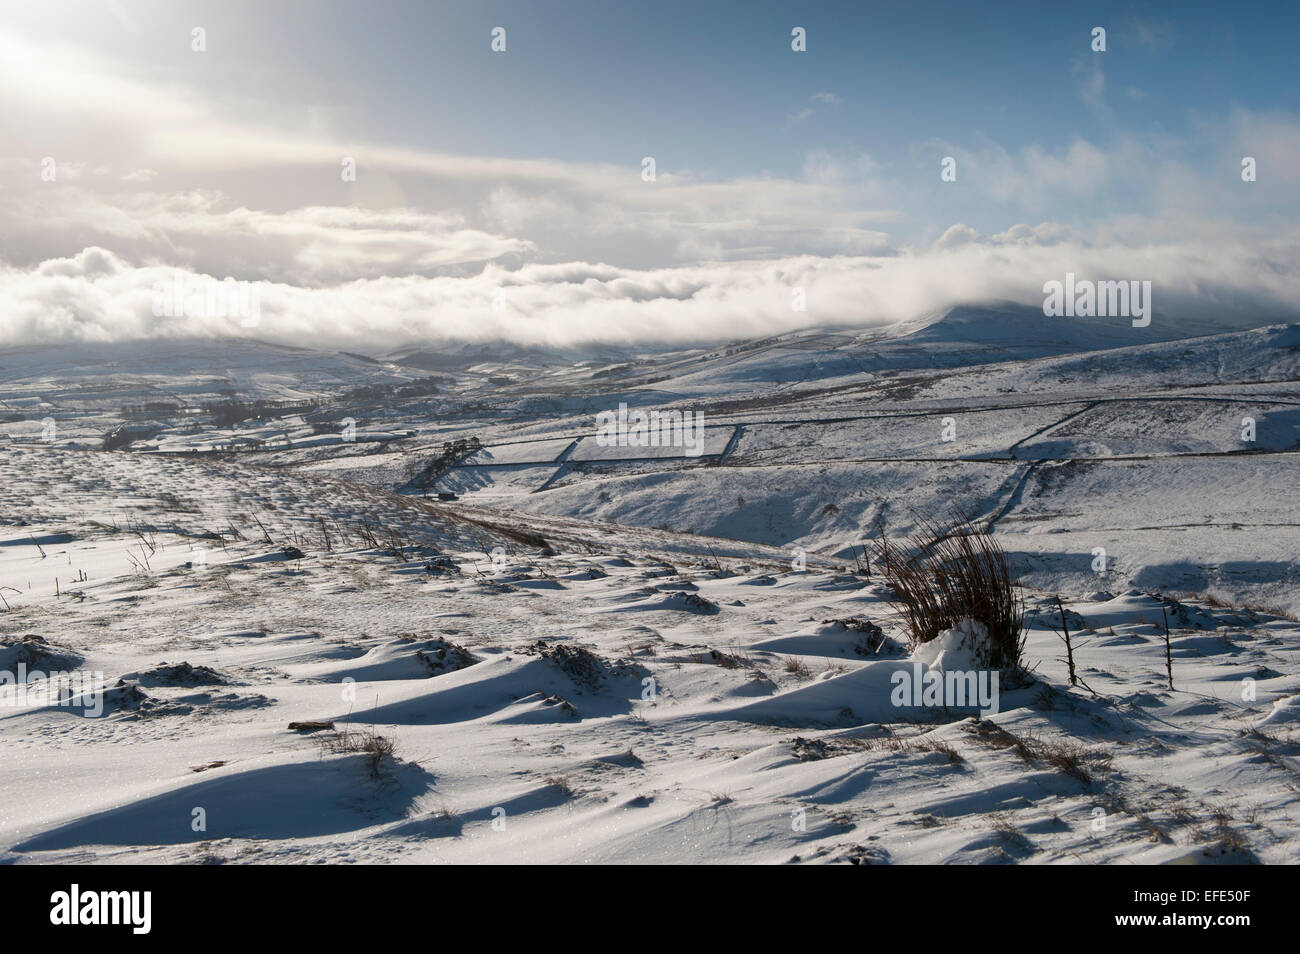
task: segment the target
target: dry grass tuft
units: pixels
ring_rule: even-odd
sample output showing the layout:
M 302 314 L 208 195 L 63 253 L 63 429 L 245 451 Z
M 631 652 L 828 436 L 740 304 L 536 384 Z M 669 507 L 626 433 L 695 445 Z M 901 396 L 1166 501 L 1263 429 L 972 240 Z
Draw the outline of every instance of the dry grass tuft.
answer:
M 361 754 L 372 776 L 379 779 L 384 763 L 394 758 L 395 746 L 392 740 L 377 734 L 372 727 L 358 729 L 348 727 L 332 736 L 321 738 L 322 749 L 333 754 Z
M 989 658 L 980 662 L 992 669 L 1020 670 L 1024 644 L 1024 607 L 1009 558 L 992 534 L 974 526 L 968 517 L 956 511 L 946 526 L 915 513 L 919 530 L 910 546 L 904 547 L 883 537 L 875 546 L 875 558 L 901 607 L 900 616 L 912 648 L 930 641 L 964 620 L 975 620 L 987 627 L 990 637 Z

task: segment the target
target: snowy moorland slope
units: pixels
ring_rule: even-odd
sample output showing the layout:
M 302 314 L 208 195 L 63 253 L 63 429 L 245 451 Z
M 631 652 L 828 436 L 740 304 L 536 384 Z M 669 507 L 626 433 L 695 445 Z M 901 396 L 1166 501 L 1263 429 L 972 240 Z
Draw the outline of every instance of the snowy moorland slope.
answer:
M 9 440 L 0 447 L 0 673 L 64 672 L 72 688 L 62 696 L 0 683 L 0 738 L 13 757 L 0 762 L 0 855 L 5 861 L 744 862 L 1296 862 L 1300 694 L 1297 570 L 1300 327 L 1280 326 L 1171 341 L 1091 327 L 1036 332 L 1009 314 L 995 336 L 971 309 L 882 334 L 825 330 L 707 350 L 563 355 L 484 347 L 371 358 L 229 343 L 142 344 L 135 353 L 45 349 L 0 354 L 0 403 Z M 994 709 L 900 704 L 891 694 L 897 677 L 938 665 L 932 651 L 909 652 L 890 592 L 858 557 L 882 532 L 896 537 L 955 506 L 994 532 L 1024 577 L 1029 675 L 1003 687 Z M 600 444 L 594 415 L 620 406 L 703 413 L 703 451 Z M 1069 626 L 1080 684 L 1071 687 L 1059 629 Z

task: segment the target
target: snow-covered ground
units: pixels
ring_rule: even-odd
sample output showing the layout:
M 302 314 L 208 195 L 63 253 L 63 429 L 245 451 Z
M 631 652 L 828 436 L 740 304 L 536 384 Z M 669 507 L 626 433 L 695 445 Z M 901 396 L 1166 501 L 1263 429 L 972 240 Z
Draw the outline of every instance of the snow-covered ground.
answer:
M 766 862 L 1126 862 L 1297 861 L 1300 489 L 1300 327 L 1282 326 L 1173 341 L 1063 326 L 1038 335 L 1016 315 L 940 315 L 894 334 L 804 333 L 710 350 L 585 358 L 473 349 L 460 362 L 423 355 L 358 356 L 198 344 L 109 356 L 36 349 L 0 354 L 0 404 L 11 440 L 0 449 L 0 673 L 63 672 L 71 690 L 61 699 L 0 681 L 0 857 L 12 861 Z M 888 589 L 852 559 L 884 531 L 895 537 L 956 505 L 994 532 L 1022 573 L 1029 616 L 1026 680 L 1000 688 L 995 711 L 898 704 L 895 681 L 939 664 L 934 646 L 909 655 Z M 705 453 L 597 443 L 595 415 L 618 407 L 703 412 Z M 287 405 L 235 424 L 210 420 L 210 405 L 238 399 Z M 148 418 L 140 439 L 118 451 L 95 450 L 113 428 Z M 412 489 L 448 441 L 476 437 L 429 476 L 427 498 Z M 1070 686 L 1056 596 L 1061 598 L 1081 685 Z M 376 734 L 393 745 L 372 763 L 364 752 Z M 436 374 L 436 394 L 402 391 Z M 1170 624 L 1171 688 L 1163 625 Z

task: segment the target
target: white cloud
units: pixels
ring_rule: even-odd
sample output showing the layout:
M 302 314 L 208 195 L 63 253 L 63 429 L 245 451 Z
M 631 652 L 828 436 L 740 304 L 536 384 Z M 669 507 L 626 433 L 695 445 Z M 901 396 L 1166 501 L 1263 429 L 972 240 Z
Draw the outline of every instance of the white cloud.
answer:
M 787 130 L 806 121 L 817 114 L 817 109 L 810 105 L 806 105 L 795 112 L 787 116 L 786 125 Z M 809 98 L 809 103 L 819 105 L 839 105 L 842 101 L 841 97 L 831 91 L 820 91 L 812 94 Z
M 474 275 L 379 277 L 316 288 L 273 282 L 259 284 L 262 318 L 257 328 L 243 329 L 234 318 L 158 318 L 151 313 L 155 283 L 191 274 L 168 265 L 131 265 L 109 251 L 94 248 L 29 269 L 0 270 L 0 343 L 131 340 L 135 338 L 242 335 L 289 344 L 369 350 L 406 344 L 505 339 L 522 343 L 559 345 L 592 342 L 682 343 L 772 334 L 812 326 L 872 327 L 890 324 L 957 304 L 1006 300 L 1041 306 L 1043 282 L 1071 271 L 1082 277 L 1152 280 L 1158 321 L 1221 320 L 1226 302 L 1238 327 L 1247 317 L 1296 318 L 1300 281 L 1293 268 L 1300 246 L 1294 236 L 1262 252 L 1198 241 L 1162 246 L 1092 246 L 1045 223 L 1037 227 L 1019 226 L 986 239 L 964 226 L 947 232 L 962 239 L 890 256 L 800 256 L 769 261 L 702 264 L 653 269 L 632 269 L 582 262 L 504 268 L 493 264 Z M 791 291 L 806 288 L 808 311 L 792 311 Z M 492 308 L 494 290 L 503 290 L 505 308 Z
M 1080 99 L 1091 109 L 1099 115 L 1108 116 L 1111 110 L 1104 100 L 1106 80 L 1101 58 L 1107 53 L 1090 52 L 1072 60 L 1071 70 Z

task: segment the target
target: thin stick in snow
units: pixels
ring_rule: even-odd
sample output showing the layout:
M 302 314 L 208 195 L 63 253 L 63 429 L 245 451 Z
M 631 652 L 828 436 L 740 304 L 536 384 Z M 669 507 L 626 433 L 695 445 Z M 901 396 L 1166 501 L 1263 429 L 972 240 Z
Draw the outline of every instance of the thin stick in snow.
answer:
M 1079 685 L 1075 668 L 1069 630 L 1063 606 L 1059 596 L 1056 599 L 1061 618 L 1064 642 L 1066 646 L 1069 682 L 1072 687 Z
M 1170 690 L 1174 689 L 1172 674 L 1172 664 L 1170 644 L 1170 637 L 1166 607 L 1162 606 L 1162 612 L 1164 619 L 1164 628 L 1166 659 L 1168 686 Z

